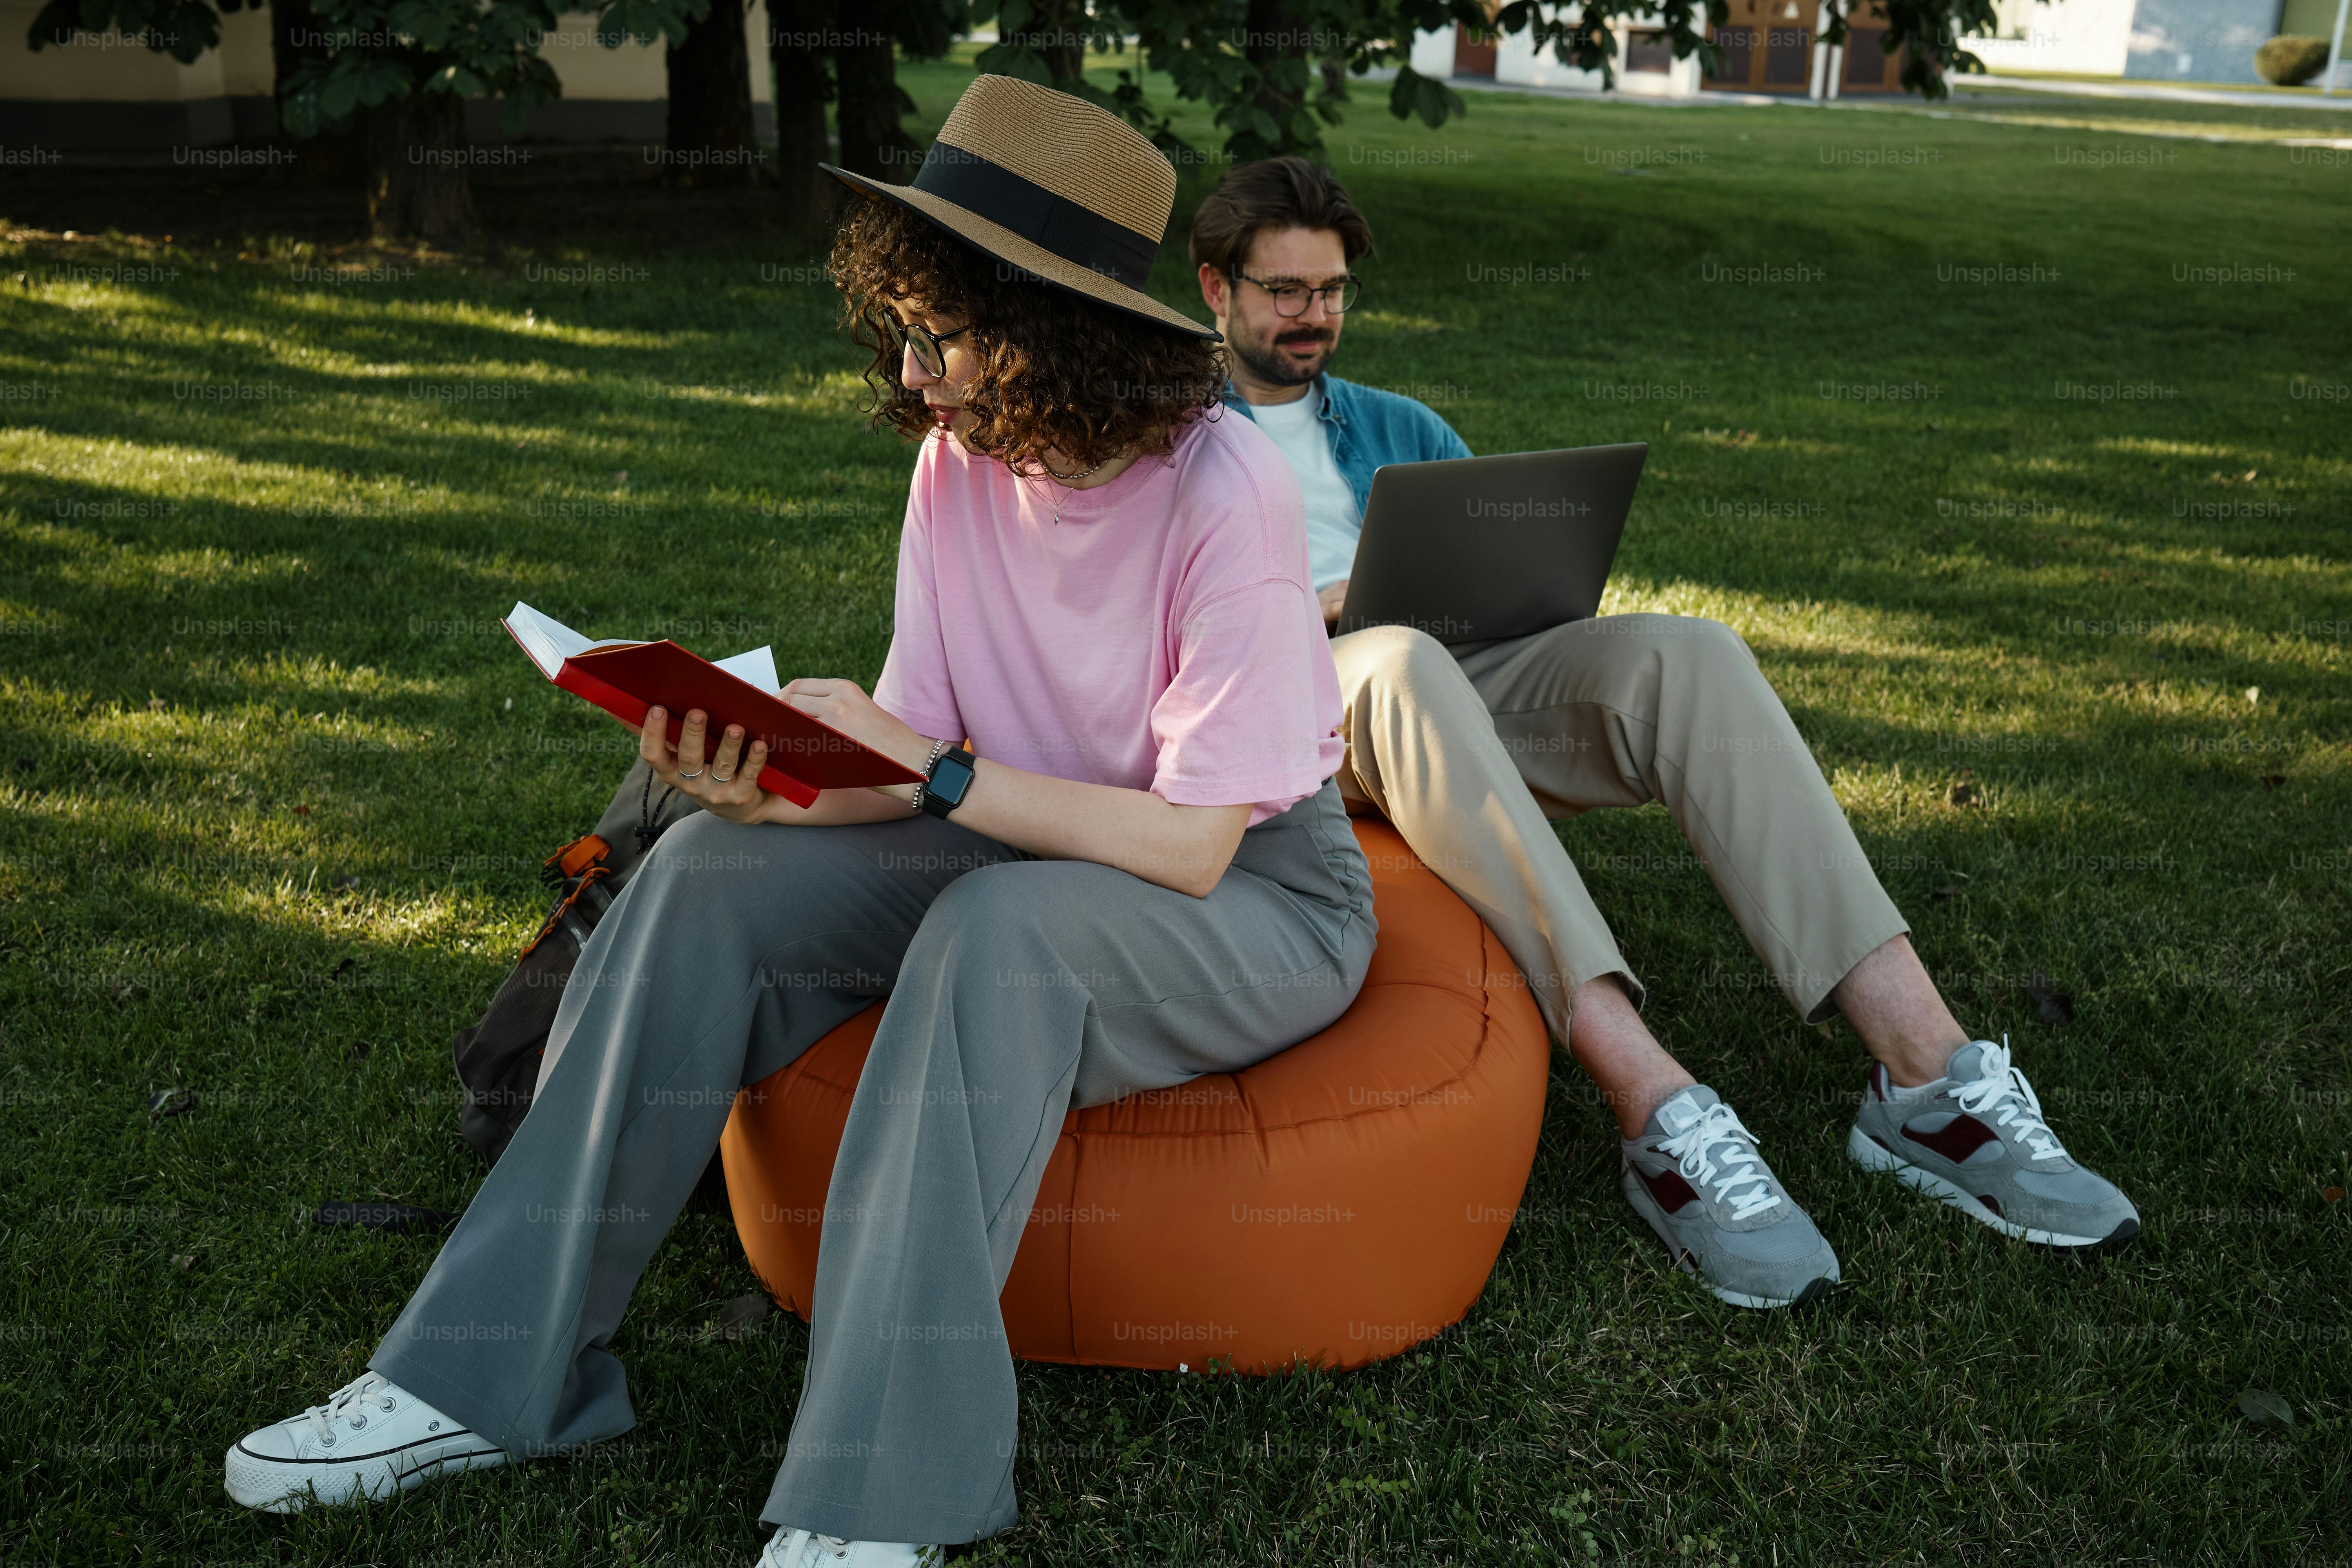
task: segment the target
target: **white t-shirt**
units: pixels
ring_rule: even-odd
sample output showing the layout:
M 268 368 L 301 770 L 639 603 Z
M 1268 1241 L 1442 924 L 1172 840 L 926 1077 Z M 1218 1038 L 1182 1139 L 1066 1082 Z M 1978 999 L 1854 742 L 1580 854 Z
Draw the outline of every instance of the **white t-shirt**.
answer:
M 1284 456 L 1297 477 L 1302 495 L 1312 585 L 1318 592 L 1350 575 L 1362 521 L 1353 492 L 1336 465 L 1320 416 L 1323 395 L 1319 384 L 1299 399 L 1282 405 L 1251 405 L 1250 414 Z

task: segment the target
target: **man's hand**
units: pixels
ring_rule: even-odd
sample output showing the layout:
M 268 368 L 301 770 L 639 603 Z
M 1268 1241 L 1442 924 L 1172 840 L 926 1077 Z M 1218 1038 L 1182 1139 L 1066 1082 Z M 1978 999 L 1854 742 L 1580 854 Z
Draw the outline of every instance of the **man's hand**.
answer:
M 1349 586 L 1349 579 L 1342 579 L 1320 590 L 1317 596 L 1321 614 L 1328 628 L 1335 626 L 1344 605 Z

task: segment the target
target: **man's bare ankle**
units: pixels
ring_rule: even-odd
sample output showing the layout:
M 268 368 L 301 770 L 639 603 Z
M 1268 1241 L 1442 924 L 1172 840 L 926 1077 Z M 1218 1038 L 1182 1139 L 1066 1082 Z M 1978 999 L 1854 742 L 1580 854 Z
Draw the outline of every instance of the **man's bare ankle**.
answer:
M 1887 1069 L 1890 1081 L 1896 1087 L 1906 1089 L 1917 1088 L 1942 1079 L 1952 1054 L 1970 1041 L 1964 1037 L 1947 1043 L 1928 1045 L 1911 1045 L 1880 1053 L 1873 1052 Z
M 1604 1100 L 1610 1102 L 1620 1124 L 1622 1136 L 1629 1140 L 1642 1136 L 1656 1109 L 1684 1090 L 1696 1085 L 1696 1080 L 1685 1071 L 1680 1071 L 1678 1082 L 1670 1079 L 1646 1082 L 1633 1089 L 1614 1094 L 1602 1090 Z

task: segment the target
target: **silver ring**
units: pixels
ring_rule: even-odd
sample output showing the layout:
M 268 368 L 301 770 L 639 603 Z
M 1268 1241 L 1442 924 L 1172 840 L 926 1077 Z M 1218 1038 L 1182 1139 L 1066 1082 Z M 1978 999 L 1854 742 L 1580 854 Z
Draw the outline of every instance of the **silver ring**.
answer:
M 695 773 L 689 773 L 680 772 L 677 776 L 682 779 L 697 779 L 702 777 L 704 770 L 698 768 Z
M 731 783 L 736 775 L 730 774 L 723 777 L 717 774 L 714 770 L 710 775 L 712 782 L 722 784 Z

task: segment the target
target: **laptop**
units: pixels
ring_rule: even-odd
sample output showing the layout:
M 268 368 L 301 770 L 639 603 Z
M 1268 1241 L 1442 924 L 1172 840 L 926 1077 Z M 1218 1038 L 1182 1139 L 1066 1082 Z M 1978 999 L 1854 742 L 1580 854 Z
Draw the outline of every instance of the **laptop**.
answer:
M 1409 625 L 1450 646 L 1520 637 L 1596 615 L 1646 457 L 1646 442 L 1618 445 L 1384 466 L 1375 472 L 1346 597 L 1334 636 L 1381 625 Z

